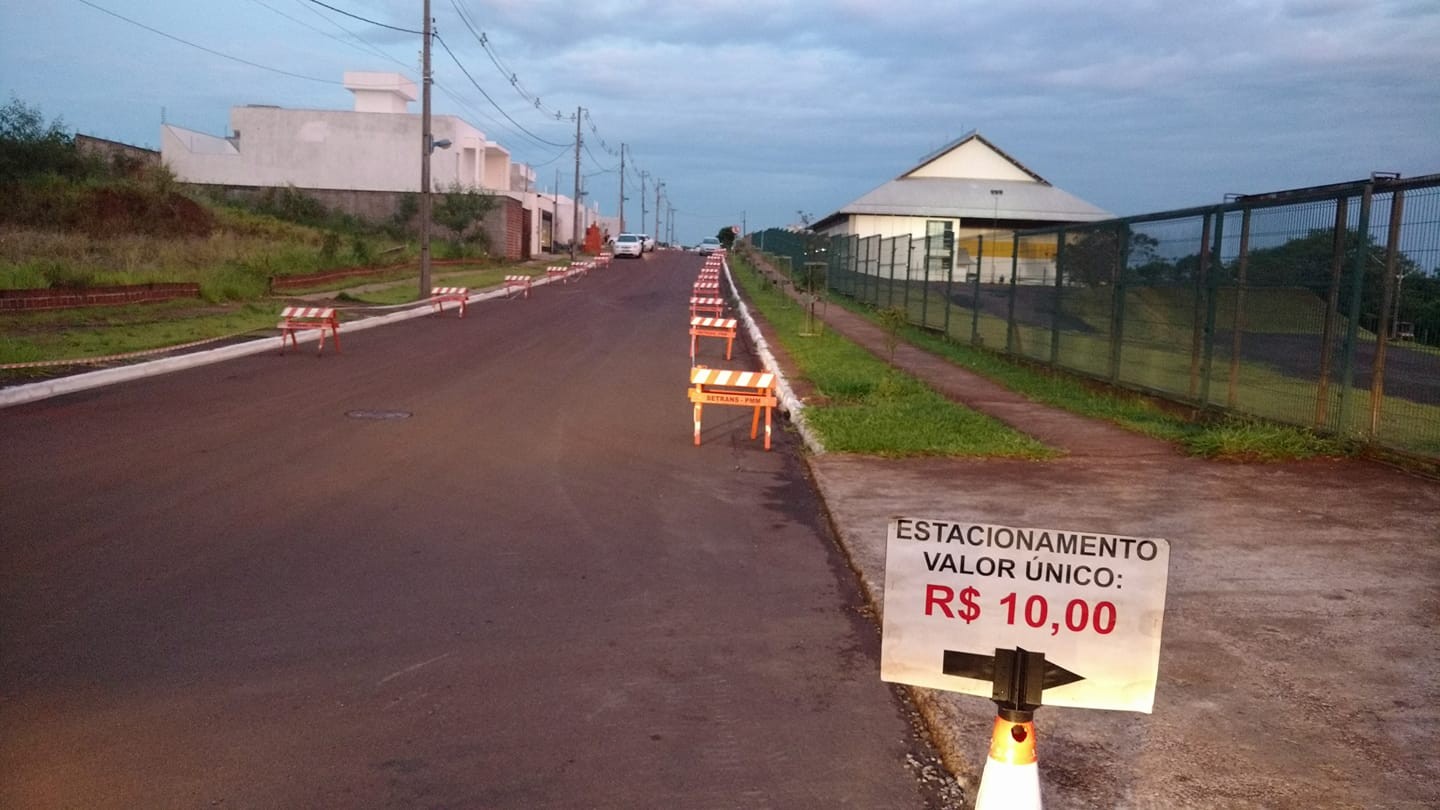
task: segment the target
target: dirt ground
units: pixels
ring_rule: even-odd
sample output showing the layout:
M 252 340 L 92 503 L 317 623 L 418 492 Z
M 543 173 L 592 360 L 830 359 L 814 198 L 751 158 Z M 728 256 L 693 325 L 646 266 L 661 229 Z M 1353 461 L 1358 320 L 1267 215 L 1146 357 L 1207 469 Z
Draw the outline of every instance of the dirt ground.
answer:
M 1054 462 L 889 460 L 825 454 L 810 462 L 840 536 L 876 605 L 883 605 L 885 529 L 891 515 L 946 517 L 1020 526 L 1081 529 L 1171 540 L 1172 551 L 1156 704 L 1152 715 L 1043 707 L 1037 714 L 1042 785 L 1048 806 L 1058 808 L 1430 808 L 1440 806 L 1440 591 L 1440 485 L 1367 462 L 1311 462 L 1277 465 L 1233 465 L 1181 458 L 1072 458 Z M 985 760 L 993 705 L 978 697 L 914 689 L 959 780 L 973 791 Z

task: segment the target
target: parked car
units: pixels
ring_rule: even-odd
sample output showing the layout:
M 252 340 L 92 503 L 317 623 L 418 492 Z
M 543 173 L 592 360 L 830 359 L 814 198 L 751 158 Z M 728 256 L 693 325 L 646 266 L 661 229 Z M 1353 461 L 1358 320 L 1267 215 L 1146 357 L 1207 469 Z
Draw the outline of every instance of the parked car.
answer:
M 701 242 L 696 249 L 700 254 L 707 254 L 723 249 L 720 240 L 716 237 L 705 237 Z
M 648 234 L 639 234 L 643 242 L 643 250 L 646 252 L 653 252 L 656 248 L 656 240 Z
M 614 242 L 613 253 L 616 258 L 626 256 L 641 258 L 644 250 L 644 241 L 642 235 L 625 233 L 616 237 Z

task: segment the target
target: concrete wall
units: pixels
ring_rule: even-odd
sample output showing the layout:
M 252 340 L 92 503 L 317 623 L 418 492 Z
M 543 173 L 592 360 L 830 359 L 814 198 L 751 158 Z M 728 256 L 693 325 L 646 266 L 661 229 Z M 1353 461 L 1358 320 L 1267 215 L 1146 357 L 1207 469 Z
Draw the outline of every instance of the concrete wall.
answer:
M 171 125 L 162 126 L 162 157 L 183 182 L 225 185 L 268 186 L 293 185 L 302 188 L 337 188 L 373 191 L 419 191 L 421 152 L 421 120 L 419 115 L 323 110 L 295 110 L 270 107 L 236 107 L 230 114 L 232 137 L 222 138 Z M 432 189 L 443 190 L 454 185 L 508 191 L 510 178 L 508 153 L 487 143 L 483 133 L 458 118 L 437 115 L 431 120 L 434 139 L 451 141 L 451 147 L 432 152 Z M 485 171 L 494 166 L 494 177 Z
M 532 258 L 539 249 L 538 224 L 530 237 L 531 255 L 525 256 L 520 253 L 521 246 L 526 240 L 521 230 L 526 220 L 526 201 L 507 194 L 497 195 L 498 203 L 483 221 L 482 228 L 488 236 L 491 253 L 515 260 Z M 402 200 L 410 193 L 404 192 L 349 190 L 314 188 L 297 188 L 296 190 L 316 200 L 328 209 L 348 214 L 371 223 L 382 223 L 392 219 L 401 210 Z M 222 186 L 191 184 L 199 190 L 237 200 L 254 201 L 272 188 L 234 185 Z M 437 238 L 449 238 L 454 235 L 442 226 L 432 224 L 432 234 Z M 418 220 L 413 217 L 408 227 L 411 233 L 418 233 Z M 529 218 L 538 223 L 539 215 L 532 211 Z
M 83 154 L 94 155 L 108 162 L 119 160 L 129 162 L 139 166 L 157 166 L 161 164 L 161 153 L 154 150 L 96 137 L 77 133 L 74 138 L 77 151 Z

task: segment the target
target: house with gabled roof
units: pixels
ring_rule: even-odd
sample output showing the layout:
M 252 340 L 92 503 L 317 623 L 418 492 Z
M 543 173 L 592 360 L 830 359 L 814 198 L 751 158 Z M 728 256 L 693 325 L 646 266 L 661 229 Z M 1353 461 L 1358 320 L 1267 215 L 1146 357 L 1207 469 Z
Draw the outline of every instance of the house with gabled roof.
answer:
M 929 254 L 911 262 L 932 277 L 938 272 L 943 278 L 953 268 L 956 280 L 970 279 L 977 271 L 983 283 L 1007 281 L 1014 265 L 1018 281 L 1040 280 L 1053 263 L 1053 256 L 1023 254 L 1018 262 L 1013 261 L 1013 235 L 1015 231 L 1056 224 L 1090 222 L 1113 218 L 1112 214 L 1060 189 L 980 135 L 973 130 L 921 159 L 915 166 L 811 225 L 814 231 L 833 236 L 912 236 L 912 244 Z

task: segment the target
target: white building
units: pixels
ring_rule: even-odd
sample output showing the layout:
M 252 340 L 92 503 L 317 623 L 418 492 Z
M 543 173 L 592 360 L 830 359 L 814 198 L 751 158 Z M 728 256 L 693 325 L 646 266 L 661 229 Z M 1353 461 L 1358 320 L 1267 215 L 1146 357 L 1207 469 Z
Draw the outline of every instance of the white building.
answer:
M 1061 223 L 1100 221 L 1113 215 L 1054 186 L 973 131 L 921 159 L 917 165 L 815 223 L 811 229 L 822 234 L 891 237 L 908 234 L 922 247 L 912 266 L 931 277 L 954 270 L 956 279 L 970 278 L 977 271 L 985 284 L 1009 279 L 1013 261 L 1019 282 L 1053 278 L 1053 250 L 1040 246 L 1023 246 L 1018 261 L 1014 259 L 1013 234 L 1017 230 Z
M 290 185 L 303 190 L 339 190 L 355 192 L 420 192 L 422 116 L 408 112 L 408 104 L 417 99 L 417 85 L 399 73 L 345 72 L 344 85 L 354 96 L 354 110 L 291 109 L 268 105 L 248 105 L 231 108 L 229 137 L 220 137 L 172 125 L 162 125 L 161 158 L 181 182 L 237 187 L 266 187 Z M 539 215 L 547 195 L 536 194 L 533 168 L 511 162 L 508 150 L 462 119 L 446 115 L 432 115 L 432 139 L 450 144 L 431 153 L 432 191 L 443 191 L 456 187 L 485 190 L 515 199 L 527 213 L 522 218 L 530 255 L 540 250 L 544 216 Z
M 345 72 L 345 87 L 354 94 L 354 110 L 291 109 L 265 105 L 249 105 L 232 108 L 230 118 L 231 136 L 222 138 L 172 125 L 162 125 L 162 158 L 181 181 L 207 184 L 269 186 L 411 192 L 420 191 L 421 115 L 407 113 L 408 103 L 416 99 L 417 86 L 399 73 Z M 511 190 L 512 174 L 508 150 L 462 119 L 453 116 L 437 115 L 431 117 L 433 138 L 451 142 L 448 149 L 436 149 L 432 156 L 432 187 L 439 191 L 456 185 L 502 192 Z

